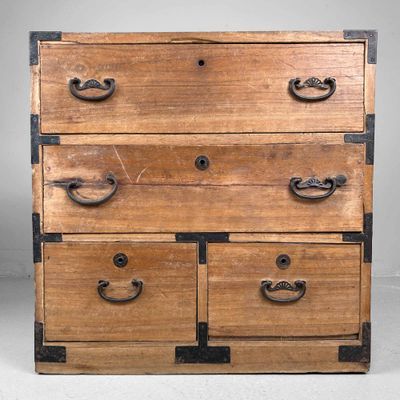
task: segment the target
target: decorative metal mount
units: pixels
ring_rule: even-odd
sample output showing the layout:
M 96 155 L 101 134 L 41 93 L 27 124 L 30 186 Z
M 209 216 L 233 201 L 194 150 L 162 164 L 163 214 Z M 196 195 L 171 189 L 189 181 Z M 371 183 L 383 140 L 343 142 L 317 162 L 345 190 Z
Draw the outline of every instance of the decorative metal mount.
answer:
M 374 165 L 374 148 L 375 126 L 375 114 L 366 114 L 366 132 L 363 134 L 344 134 L 344 143 L 350 143 L 361 144 L 365 143 L 366 151 L 366 157 L 365 157 L 367 165 Z
M 229 233 L 206 233 L 176 233 L 175 237 L 177 242 L 198 242 L 198 260 L 199 264 L 207 264 L 207 243 L 218 243 L 229 242 Z
M 39 122 L 39 118 L 38 114 L 31 114 L 30 117 L 31 144 L 31 164 L 39 164 L 39 145 L 60 145 L 60 137 L 54 135 L 44 136 L 40 135 Z
M 377 48 L 378 32 L 375 30 L 344 30 L 343 35 L 344 39 L 348 40 L 367 39 L 368 45 L 367 55 L 367 59 L 369 64 L 377 64 Z
M 297 301 L 303 297 L 306 292 L 306 282 L 302 280 L 297 280 L 292 284 L 286 281 L 279 281 L 274 287 L 271 280 L 261 281 L 261 286 L 260 288 L 262 293 L 265 298 L 271 301 L 281 303 L 288 303 Z M 275 297 L 270 294 L 271 292 L 282 291 L 287 291 L 294 292 L 298 293 L 294 296 L 285 298 Z
M 320 181 L 318 178 L 314 177 L 309 178 L 304 181 L 301 177 L 292 177 L 290 180 L 289 187 L 293 194 L 302 199 L 314 200 L 318 200 L 326 198 L 330 196 L 335 192 L 338 187 L 344 186 L 347 180 L 346 176 L 342 175 L 338 175 L 335 177 L 329 177 L 325 178 L 324 182 Z M 299 191 L 309 188 L 328 189 L 328 191 L 322 194 L 318 195 L 311 195 L 303 194 Z
M 354 232 L 344 233 L 343 236 L 343 242 L 360 242 L 364 243 L 364 263 L 368 263 L 372 262 L 372 247 L 373 225 L 373 213 L 365 213 L 364 216 L 363 228 L 363 232 L 359 233 Z
M 36 213 L 32 213 L 32 221 L 33 243 L 33 263 L 37 263 L 42 261 L 41 243 L 46 242 L 62 242 L 62 237 L 61 233 L 41 234 L 40 214 Z
M 44 327 L 43 323 L 35 321 L 35 329 L 34 333 L 35 339 L 34 338 L 35 346 L 35 362 L 42 362 L 65 363 L 66 361 L 66 346 L 44 346 Z
M 370 363 L 371 355 L 371 322 L 364 322 L 362 325 L 362 344 L 358 346 L 354 346 L 346 345 L 339 346 L 338 353 L 338 358 L 339 362 L 355 362 Z
M 30 61 L 30 65 L 37 65 L 39 61 L 39 57 L 38 44 L 39 41 L 60 41 L 63 34 L 59 31 L 31 31 L 29 34 L 29 39 Z
M 326 78 L 323 82 L 319 79 L 315 77 L 310 77 L 302 83 L 300 78 L 294 78 L 289 81 L 289 91 L 296 99 L 304 101 L 312 102 L 324 100 L 328 98 L 333 95 L 336 89 L 336 82 L 335 78 L 330 77 Z M 322 90 L 329 91 L 319 96 L 307 96 L 302 94 L 297 90 L 306 88 L 316 88 Z
M 175 363 L 190 363 L 194 364 L 205 363 L 211 364 L 230 363 L 230 347 L 226 346 L 208 346 L 208 324 L 205 322 L 199 322 L 198 327 L 198 346 L 177 346 L 175 349 Z
M 80 79 L 75 77 L 69 81 L 69 88 L 72 95 L 79 99 L 87 101 L 101 101 L 106 99 L 110 97 L 114 92 L 116 87 L 114 79 L 110 78 L 104 79 L 104 85 L 95 79 L 90 79 L 86 81 L 82 84 Z M 98 89 L 107 92 L 99 95 L 85 96 L 79 92 L 81 92 L 89 89 Z

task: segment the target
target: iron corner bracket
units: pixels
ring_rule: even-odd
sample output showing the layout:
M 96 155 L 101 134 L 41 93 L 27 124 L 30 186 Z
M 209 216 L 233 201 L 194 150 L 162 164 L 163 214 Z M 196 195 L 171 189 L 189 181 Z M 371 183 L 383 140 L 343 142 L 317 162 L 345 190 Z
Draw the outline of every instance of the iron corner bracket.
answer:
M 35 346 L 35 362 L 41 362 L 66 363 L 66 346 L 44 346 L 44 326 L 42 322 L 35 322 L 34 340 Z
M 365 157 L 365 161 L 367 165 L 374 165 L 374 152 L 375 130 L 375 114 L 366 114 L 366 126 L 364 134 L 344 134 L 344 143 L 353 143 L 360 144 L 365 143 L 366 154 Z
M 30 114 L 31 150 L 31 164 L 39 164 L 39 145 L 60 145 L 60 137 L 54 135 L 48 136 L 44 136 L 40 135 L 39 120 L 39 114 Z
M 368 263 L 372 262 L 372 247 L 373 225 L 373 213 L 365 213 L 364 216 L 363 228 L 363 232 L 359 233 L 353 232 L 344 233 L 342 238 L 344 242 L 360 242 L 364 243 L 364 263 Z
M 42 256 L 41 243 L 46 242 L 62 242 L 62 234 L 58 233 L 42 234 L 41 232 L 40 213 L 32 213 L 32 225 L 33 247 L 33 262 L 38 263 L 42 261 Z
M 175 363 L 184 363 L 201 364 L 199 363 L 211 364 L 230 363 L 231 358 L 230 355 L 230 347 L 226 346 L 208 346 L 208 324 L 205 322 L 199 322 L 198 327 L 198 346 L 177 346 L 175 349 Z
M 194 232 L 192 233 L 176 233 L 175 237 L 177 242 L 183 242 L 194 243 L 192 242 L 198 243 L 198 260 L 199 264 L 207 264 L 207 247 L 208 243 L 218 243 L 229 242 L 229 233 L 211 232 L 208 233 L 204 232 Z
M 362 325 L 362 334 L 361 345 L 356 346 L 346 345 L 339 346 L 338 353 L 338 358 L 339 362 L 353 362 L 370 363 L 371 357 L 371 322 L 364 322 Z
M 38 41 L 60 41 L 62 37 L 62 31 L 30 31 L 29 34 L 29 49 L 30 55 L 29 57 L 30 65 L 38 65 L 39 60 Z
M 375 30 L 344 30 L 343 35 L 344 39 L 349 40 L 366 39 L 368 44 L 367 51 L 367 59 L 369 64 L 377 64 L 377 50 L 378 32 Z

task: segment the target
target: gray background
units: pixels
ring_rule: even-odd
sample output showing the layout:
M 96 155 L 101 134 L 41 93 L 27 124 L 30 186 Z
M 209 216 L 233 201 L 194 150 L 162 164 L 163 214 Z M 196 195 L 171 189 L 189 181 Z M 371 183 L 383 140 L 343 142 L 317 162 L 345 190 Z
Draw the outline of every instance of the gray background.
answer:
M 273 1 L 259 0 L 234 1 L 220 0 L 131 1 L 101 0 L 62 1 L 50 0 L 0 0 L 0 86 L 0 133 L 1 137 L 0 152 L 0 276 L 32 276 L 31 201 L 31 172 L 30 168 L 28 30 L 95 31 L 204 31 L 227 30 L 311 30 L 379 29 L 376 120 L 376 135 L 373 275 L 378 276 L 400 276 L 400 264 L 397 245 L 397 227 L 400 221 L 400 183 L 398 177 L 400 163 L 398 155 L 400 131 L 399 127 L 400 59 L 399 50 L 400 36 L 399 31 L 400 3 L 396 0 L 329 1 L 317 0 L 299 2 L 286 0 Z

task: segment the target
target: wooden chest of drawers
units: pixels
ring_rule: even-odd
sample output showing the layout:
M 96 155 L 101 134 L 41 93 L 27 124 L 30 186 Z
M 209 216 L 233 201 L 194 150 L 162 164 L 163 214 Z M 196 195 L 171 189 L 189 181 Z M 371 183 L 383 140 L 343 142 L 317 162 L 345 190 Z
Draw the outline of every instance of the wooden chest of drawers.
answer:
M 33 185 L 33 241 L 36 286 L 35 359 L 38 373 L 230 373 L 291 372 L 367 372 L 370 361 L 370 284 L 372 229 L 372 184 L 375 117 L 374 110 L 374 85 L 377 33 L 373 31 L 320 32 L 96 34 L 37 32 L 30 33 L 31 95 L 31 130 Z

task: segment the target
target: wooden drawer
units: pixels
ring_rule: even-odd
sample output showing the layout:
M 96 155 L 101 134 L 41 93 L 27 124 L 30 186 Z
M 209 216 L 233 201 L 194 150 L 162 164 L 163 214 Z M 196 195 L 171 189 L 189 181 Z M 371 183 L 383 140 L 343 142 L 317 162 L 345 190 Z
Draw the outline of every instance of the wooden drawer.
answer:
M 364 127 L 364 43 L 212 44 L 125 45 L 97 44 L 60 44 L 53 43 L 40 45 L 41 67 L 41 127 L 43 133 L 157 133 L 304 132 L 351 131 L 362 132 Z M 297 99 L 289 91 L 289 80 L 300 77 L 301 83 L 313 77 L 323 80 L 332 76 L 336 81 L 336 91 L 327 100 L 310 102 Z M 102 101 L 86 101 L 72 96 L 68 84 L 72 78 L 79 78 L 81 83 L 97 81 L 104 85 L 104 79 L 115 79 L 115 90 L 110 97 Z M 314 96 L 329 93 L 328 89 L 323 90 L 311 87 L 298 90 L 301 95 Z M 103 95 L 110 91 L 96 89 L 74 91 L 85 97 Z
M 211 337 L 285 337 L 344 336 L 359 333 L 360 294 L 360 245 L 290 244 L 278 243 L 264 244 L 258 243 L 232 244 L 208 244 L 209 312 L 209 332 Z M 271 289 L 280 283 L 283 289 L 274 291 L 267 290 L 268 285 L 261 291 L 261 282 L 272 281 Z M 286 258 L 286 262 L 279 264 L 278 257 L 284 255 L 289 256 L 290 260 Z M 294 299 L 304 294 L 298 301 L 278 302 L 276 300 Z M 284 290 L 287 285 L 283 282 L 289 283 L 296 291 Z M 295 281 L 306 282 L 296 287 Z M 263 293 L 275 299 L 268 299 Z
M 46 243 L 44 250 L 44 284 L 46 340 L 51 341 L 172 341 L 176 340 L 191 341 L 196 340 L 196 248 L 194 244 L 158 243 L 97 243 Z M 102 298 L 98 290 L 106 297 L 125 299 L 140 294 L 132 300 L 123 302 L 115 302 Z M 110 282 L 107 287 L 98 288 L 100 280 Z M 127 263 L 124 267 L 124 255 L 117 256 L 114 264 L 114 257 L 122 252 L 127 258 Z M 140 283 L 132 284 L 133 279 Z
M 44 226 L 46 232 L 78 233 L 93 232 L 103 233 L 142 232 L 218 231 L 236 232 L 245 231 L 296 232 L 362 231 L 363 146 L 312 144 L 273 144 L 275 145 L 229 146 L 53 146 L 44 148 Z M 338 187 L 330 197 L 322 199 L 301 199 L 294 194 L 289 185 L 292 177 L 301 177 L 305 180 L 314 176 L 322 180 L 341 175 L 346 176 L 347 180 L 344 186 Z M 95 199 L 110 191 L 111 187 L 104 178 L 111 170 L 119 185 L 114 197 L 100 206 L 85 206 L 72 201 L 67 195 L 66 184 L 79 178 L 83 183 L 81 187 L 69 191 L 79 199 Z M 305 196 L 327 193 L 327 189 L 308 188 L 297 192 Z M 206 156 L 209 167 L 203 170 L 203 165 L 196 167 L 195 160 L 200 156 Z

